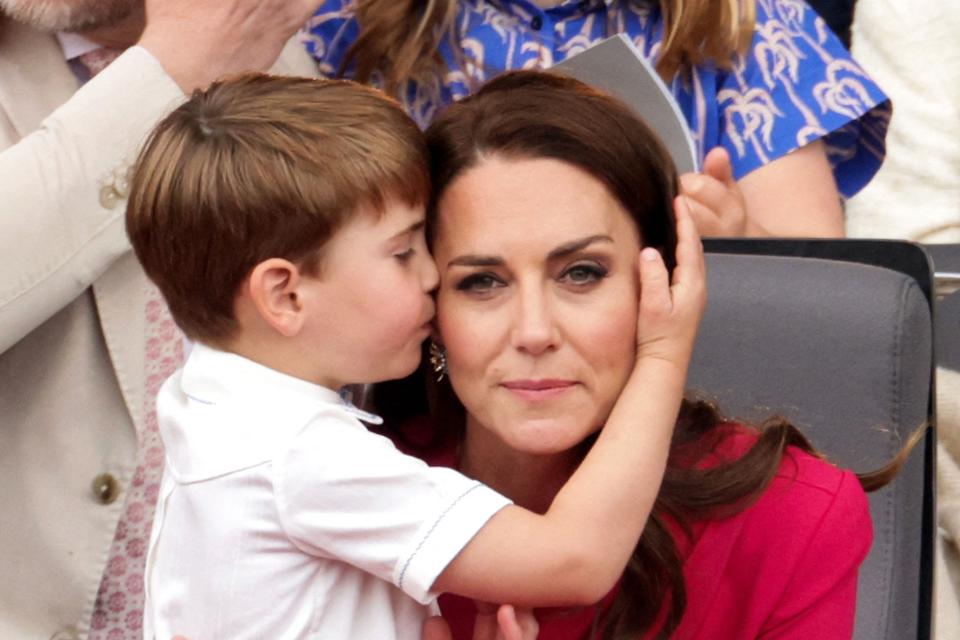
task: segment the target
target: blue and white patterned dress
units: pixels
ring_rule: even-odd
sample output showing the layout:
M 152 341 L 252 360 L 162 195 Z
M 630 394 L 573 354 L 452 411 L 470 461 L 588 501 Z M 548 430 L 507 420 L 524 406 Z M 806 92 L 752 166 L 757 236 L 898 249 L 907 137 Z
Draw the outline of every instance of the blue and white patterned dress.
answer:
M 851 196 L 868 182 L 883 161 L 885 136 L 891 109 L 888 99 L 856 63 L 814 10 L 801 0 L 756 0 L 756 30 L 750 49 L 727 70 L 704 64 L 676 77 L 669 85 L 688 121 L 702 160 L 708 150 L 720 144 L 729 151 L 737 178 L 812 141 L 823 137 L 841 194 Z M 463 97 L 489 77 L 504 70 L 548 67 L 615 33 L 627 33 L 642 52 L 655 62 L 664 33 L 661 12 L 657 2 L 605 0 L 568 1 L 544 11 L 527 0 L 460 0 L 454 28 L 463 52 L 458 56 L 446 41 L 440 47 L 448 70 L 430 86 L 414 85 L 401 97 L 408 112 L 424 128 L 442 106 Z M 349 0 L 327 0 L 304 29 L 304 42 L 324 74 L 335 75 L 345 54 L 360 30 Z

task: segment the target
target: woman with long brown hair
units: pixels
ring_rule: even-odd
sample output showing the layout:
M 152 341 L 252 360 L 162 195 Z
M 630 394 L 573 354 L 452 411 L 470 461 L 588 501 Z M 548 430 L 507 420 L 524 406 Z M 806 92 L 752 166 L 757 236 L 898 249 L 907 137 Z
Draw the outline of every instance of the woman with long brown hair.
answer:
M 517 72 L 496 78 L 473 96 L 449 108 L 427 131 L 435 193 L 427 224 L 441 279 L 437 293 L 437 334 L 431 360 L 441 380 L 431 387 L 433 421 L 407 421 L 398 438 L 423 443 L 419 451 L 429 462 L 455 466 L 532 510 L 544 510 L 591 445 L 621 387 L 622 374 L 633 360 L 637 287 L 632 268 L 642 247 L 654 247 L 673 265 L 676 239 L 671 203 L 678 190 L 674 167 L 654 134 L 621 103 L 574 80 L 535 72 Z M 853 625 L 858 567 L 870 548 L 872 530 L 864 490 L 883 485 L 899 464 L 862 478 L 826 463 L 796 428 L 779 420 L 756 429 L 726 421 L 706 403 L 687 401 L 680 410 L 666 472 L 654 510 L 617 588 L 592 608 L 539 611 L 540 639 L 555 640 L 667 638 L 697 639 L 775 637 L 849 639 Z M 457 638 L 468 638 L 475 613 L 469 600 L 441 598 L 442 608 Z M 374 400 L 385 413 L 397 413 L 397 397 L 384 394 Z M 435 432 L 433 424 L 460 428 Z
M 801 0 L 330 0 L 326 0 L 307 27 L 307 45 L 323 72 L 372 82 L 395 94 L 424 128 L 444 106 L 471 93 L 486 80 L 510 69 L 546 68 L 608 36 L 624 32 L 653 63 L 676 98 L 691 129 L 705 172 L 681 177 L 702 235 L 842 236 L 844 228 L 840 198 L 857 192 L 873 175 L 881 163 L 890 105 L 878 87 L 868 78 L 818 16 Z

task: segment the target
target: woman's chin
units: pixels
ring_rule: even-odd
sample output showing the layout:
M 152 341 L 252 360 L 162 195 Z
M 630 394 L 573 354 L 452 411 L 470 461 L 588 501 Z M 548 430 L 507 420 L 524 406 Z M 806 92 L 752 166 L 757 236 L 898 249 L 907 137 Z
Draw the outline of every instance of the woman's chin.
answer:
M 589 422 L 580 423 L 566 419 L 536 419 L 534 420 L 519 420 L 513 424 L 510 430 L 504 434 L 506 443 L 514 450 L 534 455 L 549 455 L 563 453 L 571 450 L 578 446 L 597 429 L 588 426 Z

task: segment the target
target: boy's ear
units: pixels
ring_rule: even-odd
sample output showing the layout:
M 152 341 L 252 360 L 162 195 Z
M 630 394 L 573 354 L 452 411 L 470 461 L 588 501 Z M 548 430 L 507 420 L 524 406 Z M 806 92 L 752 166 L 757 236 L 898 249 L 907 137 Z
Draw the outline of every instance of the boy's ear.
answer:
M 249 275 L 246 284 L 251 302 L 263 320 L 276 331 L 287 338 L 297 336 L 305 321 L 305 311 L 299 290 L 301 275 L 298 267 L 289 261 L 281 258 L 270 258 L 256 265 Z

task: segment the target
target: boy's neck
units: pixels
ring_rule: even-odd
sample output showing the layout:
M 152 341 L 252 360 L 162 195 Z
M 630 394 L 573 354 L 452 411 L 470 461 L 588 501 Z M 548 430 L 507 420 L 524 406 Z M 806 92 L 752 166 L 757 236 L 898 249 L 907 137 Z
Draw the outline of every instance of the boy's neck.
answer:
M 223 350 L 236 354 L 276 371 L 329 389 L 338 390 L 345 384 L 334 376 L 319 370 L 315 359 L 308 358 L 296 342 L 287 340 L 269 340 L 245 339 L 241 337 L 230 341 L 217 347 Z

